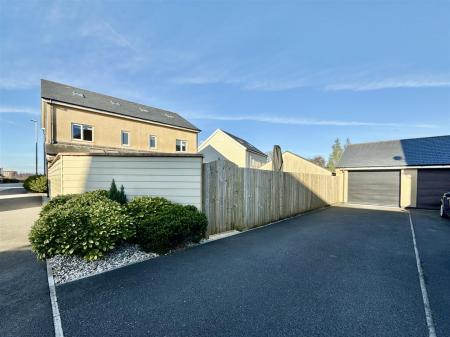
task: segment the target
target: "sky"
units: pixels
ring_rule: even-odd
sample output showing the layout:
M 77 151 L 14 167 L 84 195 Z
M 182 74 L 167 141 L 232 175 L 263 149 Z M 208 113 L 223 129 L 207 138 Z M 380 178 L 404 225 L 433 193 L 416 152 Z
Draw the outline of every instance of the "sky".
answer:
M 44 78 L 179 113 L 201 129 L 199 140 L 204 140 L 218 127 L 245 139 L 263 151 L 270 151 L 274 144 L 308 158 L 318 155 L 328 158 L 334 138 L 350 139 L 352 143 L 450 134 L 450 1 L 162 1 L 0 1 L 0 167 L 30 172 L 34 170 L 34 127 L 30 119 L 40 119 L 40 79 Z M 39 162 L 42 171 L 42 153 Z

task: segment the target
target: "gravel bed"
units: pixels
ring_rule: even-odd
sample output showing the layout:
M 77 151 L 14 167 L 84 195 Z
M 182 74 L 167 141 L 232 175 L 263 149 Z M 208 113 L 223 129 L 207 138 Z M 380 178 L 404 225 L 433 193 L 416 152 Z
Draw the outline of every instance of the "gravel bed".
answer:
M 52 268 L 55 284 L 58 285 L 85 277 L 90 276 L 138 262 L 157 257 L 159 254 L 151 253 L 147 253 L 141 250 L 138 245 L 125 244 L 117 248 L 104 256 L 102 259 L 94 261 L 87 261 L 80 257 L 76 256 L 65 256 L 59 255 L 47 260 Z

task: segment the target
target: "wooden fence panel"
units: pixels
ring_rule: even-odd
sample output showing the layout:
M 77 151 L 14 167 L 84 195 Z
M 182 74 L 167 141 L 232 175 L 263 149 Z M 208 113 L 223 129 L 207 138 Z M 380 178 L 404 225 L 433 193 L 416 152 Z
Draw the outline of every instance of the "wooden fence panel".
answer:
M 208 218 L 208 234 L 214 234 L 235 229 L 246 229 L 256 227 L 310 210 L 342 201 L 341 196 L 341 177 L 300 173 L 284 172 L 276 172 L 264 170 L 241 168 L 227 161 L 220 160 L 203 164 L 203 210 Z

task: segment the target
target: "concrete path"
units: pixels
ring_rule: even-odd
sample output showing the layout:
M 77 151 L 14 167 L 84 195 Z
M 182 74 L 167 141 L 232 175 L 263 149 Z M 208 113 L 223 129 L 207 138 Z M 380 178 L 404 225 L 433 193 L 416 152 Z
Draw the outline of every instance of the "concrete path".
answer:
M 0 336 L 5 337 L 29 337 L 54 336 L 53 324 L 45 264 L 37 261 L 35 255 L 31 252 L 27 236 L 31 227 L 38 216 L 41 207 L 33 207 L 0 212 Z
M 411 233 L 408 213 L 404 212 L 336 207 L 223 239 L 90 278 L 59 286 L 57 292 L 65 336 L 271 336 L 397 336 L 428 336 L 428 332 Z M 417 219 L 417 237 L 419 249 L 424 259 L 424 267 L 432 309 L 436 319 L 438 337 L 450 336 L 445 317 L 450 317 L 448 301 L 448 279 L 450 259 L 446 245 L 450 240 L 449 224 L 437 220 L 433 214 L 427 221 Z M 428 216 L 414 213 L 413 217 Z M 435 236 L 441 236 L 437 245 Z
M 36 207 L 40 207 L 42 204 L 42 199 L 45 194 L 41 193 L 29 193 L 26 191 L 24 192 L 19 189 L 10 189 L 6 190 L 0 191 L 0 212 L 23 209 L 27 208 Z M 1 194 L 2 191 L 5 194 Z

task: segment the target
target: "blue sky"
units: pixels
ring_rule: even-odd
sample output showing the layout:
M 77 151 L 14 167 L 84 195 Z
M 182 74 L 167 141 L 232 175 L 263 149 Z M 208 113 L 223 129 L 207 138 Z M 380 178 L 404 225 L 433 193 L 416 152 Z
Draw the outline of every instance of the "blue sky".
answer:
M 30 118 L 39 118 L 40 100 L 39 78 L 44 78 L 178 112 L 203 130 L 199 137 L 202 141 L 217 128 L 222 128 L 247 140 L 265 152 L 275 144 L 306 157 L 317 155 L 328 156 L 332 142 L 337 137 L 350 138 L 353 143 L 380 140 L 450 134 L 450 1 L 239 1 L 109 1 L 0 1 L 0 166 L 25 171 L 32 171 L 34 167 L 34 130 Z

